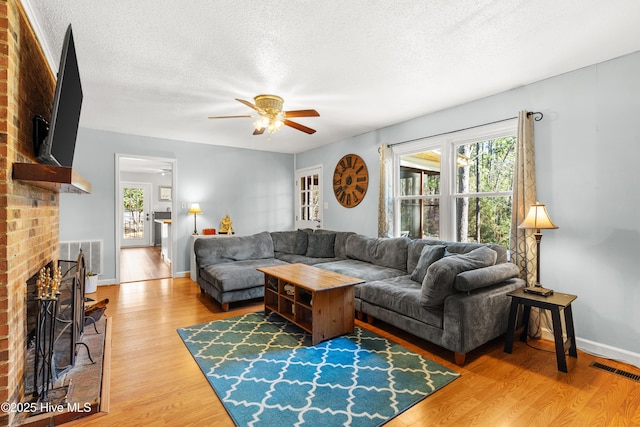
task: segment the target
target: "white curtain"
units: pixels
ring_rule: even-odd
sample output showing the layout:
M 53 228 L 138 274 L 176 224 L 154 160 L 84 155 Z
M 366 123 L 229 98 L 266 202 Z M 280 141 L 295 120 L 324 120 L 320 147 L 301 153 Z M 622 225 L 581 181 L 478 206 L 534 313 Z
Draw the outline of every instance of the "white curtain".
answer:
M 379 196 L 378 219 L 378 237 L 393 237 L 394 234 L 393 225 L 393 151 L 389 146 L 383 144 L 379 146 L 380 168 L 380 181 Z
M 536 188 L 534 135 L 533 116 L 526 111 L 520 111 L 518 119 L 517 148 L 514 175 L 512 217 L 510 247 L 513 261 L 520 269 L 520 277 L 525 280 L 528 287 L 536 284 L 536 245 L 535 238 L 531 230 L 518 229 L 518 225 L 524 220 L 530 205 L 536 202 Z M 540 336 L 540 318 L 538 310 L 532 308 L 531 313 L 529 332 L 531 336 Z

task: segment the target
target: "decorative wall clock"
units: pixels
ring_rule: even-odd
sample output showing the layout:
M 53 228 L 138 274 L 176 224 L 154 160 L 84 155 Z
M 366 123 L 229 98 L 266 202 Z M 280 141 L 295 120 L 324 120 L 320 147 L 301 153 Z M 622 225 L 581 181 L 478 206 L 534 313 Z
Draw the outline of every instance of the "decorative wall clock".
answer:
M 364 160 L 359 156 L 355 154 L 347 154 L 341 158 L 334 169 L 333 180 L 333 188 L 334 194 L 339 203 L 347 208 L 351 208 L 357 206 L 361 202 L 365 195 L 368 187 L 368 171 Z

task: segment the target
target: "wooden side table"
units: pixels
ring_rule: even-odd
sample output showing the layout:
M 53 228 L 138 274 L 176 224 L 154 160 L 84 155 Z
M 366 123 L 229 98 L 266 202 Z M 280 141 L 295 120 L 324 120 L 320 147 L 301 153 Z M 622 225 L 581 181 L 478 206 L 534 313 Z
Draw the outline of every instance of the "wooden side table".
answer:
M 524 310 L 523 314 L 524 330 L 520 337 L 521 341 L 526 342 L 531 307 L 536 307 L 549 310 L 552 315 L 552 325 L 553 329 L 557 363 L 559 371 L 568 372 L 565 355 L 565 351 L 568 346 L 568 352 L 570 356 L 577 358 L 577 351 L 571 304 L 578 297 L 574 295 L 559 293 L 555 293 L 549 296 L 540 296 L 533 294 L 525 293 L 523 289 L 519 289 L 508 294 L 512 299 L 508 325 L 504 348 L 505 352 L 511 354 L 519 305 L 524 305 Z M 563 334 L 560 313 L 560 309 L 563 309 L 564 314 L 567 338 L 566 342 L 563 341 Z

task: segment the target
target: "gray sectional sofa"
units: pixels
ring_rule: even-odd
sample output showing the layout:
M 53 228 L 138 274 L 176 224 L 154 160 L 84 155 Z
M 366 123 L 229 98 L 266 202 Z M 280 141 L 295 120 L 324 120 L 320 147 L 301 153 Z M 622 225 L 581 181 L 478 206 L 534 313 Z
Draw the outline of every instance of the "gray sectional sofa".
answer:
M 293 263 L 302 263 L 360 278 L 366 282 L 355 286 L 355 308 L 360 319 L 366 314 L 368 322 L 378 319 L 455 352 L 456 363 L 463 364 L 466 353 L 506 332 L 510 299 L 506 293 L 525 286 L 525 282 L 518 278 L 518 269 L 509 259 L 507 250 L 500 245 L 460 243 L 435 240 L 399 238 L 372 238 L 353 233 L 322 230 L 297 230 L 293 231 L 264 232 L 249 236 L 214 239 L 197 239 L 194 245 L 197 267 L 197 282 L 203 291 L 210 295 L 222 305 L 223 310 L 229 310 L 229 303 L 262 297 L 264 290 L 264 275 L 255 268 Z

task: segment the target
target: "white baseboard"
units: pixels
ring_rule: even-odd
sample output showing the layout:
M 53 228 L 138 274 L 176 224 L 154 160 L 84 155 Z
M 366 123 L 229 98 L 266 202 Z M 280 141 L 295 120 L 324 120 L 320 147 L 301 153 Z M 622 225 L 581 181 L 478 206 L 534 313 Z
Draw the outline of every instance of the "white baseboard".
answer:
M 614 347 L 604 344 L 576 337 L 576 342 L 578 349 L 592 355 L 622 362 L 630 364 L 637 367 L 640 367 L 640 354 L 631 352 L 630 351 Z
M 640 368 L 640 354 L 631 352 L 627 350 L 622 349 L 585 339 L 576 337 L 576 344 L 578 349 L 584 352 L 595 356 L 617 361 L 627 363 Z M 542 338 L 553 342 L 554 340 L 553 332 L 548 329 L 543 327 L 541 328 Z M 562 339 L 567 339 L 564 335 Z

